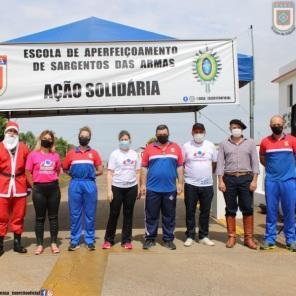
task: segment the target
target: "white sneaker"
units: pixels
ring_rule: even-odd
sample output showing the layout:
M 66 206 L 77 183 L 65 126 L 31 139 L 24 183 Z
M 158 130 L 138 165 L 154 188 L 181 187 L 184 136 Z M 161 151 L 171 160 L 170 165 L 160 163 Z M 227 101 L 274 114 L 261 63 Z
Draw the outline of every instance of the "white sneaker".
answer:
M 193 245 L 194 241 L 192 238 L 187 238 L 185 242 L 184 241 L 184 246 L 189 247 Z
M 199 243 L 207 246 L 215 246 L 215 243 L 208 238 L 209 237 L 204 237 L 204 238 L 199 240 Z

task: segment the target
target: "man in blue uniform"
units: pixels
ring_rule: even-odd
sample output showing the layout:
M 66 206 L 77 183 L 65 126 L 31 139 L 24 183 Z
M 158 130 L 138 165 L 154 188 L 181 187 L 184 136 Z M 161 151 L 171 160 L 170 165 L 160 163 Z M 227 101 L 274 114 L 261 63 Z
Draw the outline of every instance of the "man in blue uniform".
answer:
M 159 125 L 156 129 L 156 135 L 157 141 L 147 146 L 144 152 L 142 160 L 141 189 L 141 194 L 146 195 L 145 208 L 145 242 L 142 249 L 148 249 L 155 245 L 155 240 L 157 235 L 158 223 L 160 211 L 162 212 L 162 222 L 164 246 L 172 250 L 177 249 L 173 242 L 175 226 L 176 204 L 176 196 L 183 191 L 183 158 L 181 148 L 175 143 L 169 141 L 169 131 L 167 125 Z M 178 176 L 178 184 L 176 187 L 176 179 Z
M 275 244 L 277 231 L 276 228 L 279 206 L 279 202 L 281 202 L 283 212 L 284 224 L 284 232 L 286 239 L 287 248 L 291 251 L 296 252 L 295 223 L 296 182 L 295 168 L 296 138 L 290 135 L 283 133 L 284 120 L 281 116 L 277 115 L 271 118 L 270 123 L 270 127 L 273 134 L 263 139 L 260 145 L 260 161 L 266 169 L 265 188 L 267 213 L 266 218 L 266 225 L 265 242 L 260 248 L 266 250 L 275 248 Z

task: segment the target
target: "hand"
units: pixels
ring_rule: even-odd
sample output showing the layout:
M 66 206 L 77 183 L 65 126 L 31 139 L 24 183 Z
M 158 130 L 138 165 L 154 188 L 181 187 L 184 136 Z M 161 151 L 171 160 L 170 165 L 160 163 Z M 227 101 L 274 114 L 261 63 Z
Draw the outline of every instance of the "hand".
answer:
M 141 185 L 141 187 L 140 192 L 141 196 L 146 196 L 146 190 L 147 192 L 146 185 Z
M 257 189 L 257 182 L 253 180 L 250 184 L 249 186 L 249 190 L 253 192 L 254 191 Z
M 225 192 L 226 190 L 226 186 L 224 182 L 223 181 L 219 182 L 218 187 L 218 188 L 221 192 Z
M 183 191 L 183 184 L 177 184 L 177 194 L 180 195 Z
M 135 199 L 140 200 L 141 198 L 141 191 L 139 186 L 138 189 L 137 198 Z
M 109 192 L 108 190 L 107 197 L 109 202 L 111 203 L 113 199 L 113 193 L 111 189 Z

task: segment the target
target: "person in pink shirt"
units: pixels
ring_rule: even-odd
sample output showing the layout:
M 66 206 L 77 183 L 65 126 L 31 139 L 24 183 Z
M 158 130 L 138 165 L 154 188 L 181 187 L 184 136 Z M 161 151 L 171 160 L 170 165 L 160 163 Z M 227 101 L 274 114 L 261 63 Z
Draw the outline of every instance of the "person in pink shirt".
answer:
M 45 130 L 40 134 L 34 151 L 29 154 L 26 164 L 26 173 L 29 183 L 31 183 L 33 189 L 32 196 L 34 206 L 36 215 L 35 230 L 37 245 L 35 252 L 36 256 L 42 253 L 44 249 L 43 245 L 44 239 L 44 224 L 47 211 L 49 220 L 51 241 L 51 250 L 54 254 L 59 253 L 59 249 L 57 245 L 58 225 L 58 210 L 59 208 L 61 195 L 58 180 L 61 169 L 61 163 L 59 154 L 55 152 L 55 140 L 54 133 L 49 130 Z

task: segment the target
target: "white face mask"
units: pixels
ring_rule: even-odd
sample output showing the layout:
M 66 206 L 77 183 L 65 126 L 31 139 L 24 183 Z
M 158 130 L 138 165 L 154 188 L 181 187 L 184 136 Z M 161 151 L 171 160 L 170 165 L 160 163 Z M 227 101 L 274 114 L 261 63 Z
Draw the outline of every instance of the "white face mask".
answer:
M 205 138 L 205 134 L 203 133 L 197 133 L 193 135 L 194 141 L 197 143 L 202 143 Z
M 231 130 L 231 132 L 232 136 L 238 138 L 236 137 L 241 137 L 242 135 L 242 129 L 238 128 L 235 128 Z
M 19 136 L 17 135 L 13 135 L 5 134 L 5 136 L 3 142 L 4 145 L 6 149 L 10 150 L 14 149 L 17 145 L 19 141 Z

